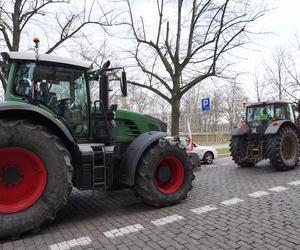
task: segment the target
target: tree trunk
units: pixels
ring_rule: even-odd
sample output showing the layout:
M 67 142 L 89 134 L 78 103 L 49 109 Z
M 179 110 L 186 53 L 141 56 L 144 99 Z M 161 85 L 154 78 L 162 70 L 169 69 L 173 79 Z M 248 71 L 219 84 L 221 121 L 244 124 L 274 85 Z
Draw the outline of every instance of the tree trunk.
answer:
M 171 103 L 172 109 L 172 119 L 171 130 L 171 134 L 172 136 L 179 135 L 179 126 L 180 108 L 180 100 L 179 98 L 178 100 L 176 96 L 174 96 Z
M 12 41 L 13 39 L 12 46 L 12 51 L 18 51 L 19 49 L 20 40 L 21 32 L 20 25 L 21 23 L 20 18 L 21 12 L 21 8 L 22 0 L 16 0 L 15 2 L 14 9 L 14 13 L 12 14 L 13 28 L 13 34 Z

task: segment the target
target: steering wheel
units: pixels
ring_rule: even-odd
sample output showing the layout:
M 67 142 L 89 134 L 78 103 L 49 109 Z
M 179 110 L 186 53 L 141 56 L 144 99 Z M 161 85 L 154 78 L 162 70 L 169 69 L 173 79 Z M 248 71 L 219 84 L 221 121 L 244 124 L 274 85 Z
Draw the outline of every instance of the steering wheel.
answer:
M 62 98 L 64 99 L 57 100 L 58 108 L 61 113 L 61 115 L 63 115 L 65 111 L 69 110 L 73 108 L 75 104 L 75 101 L 71 98 Z

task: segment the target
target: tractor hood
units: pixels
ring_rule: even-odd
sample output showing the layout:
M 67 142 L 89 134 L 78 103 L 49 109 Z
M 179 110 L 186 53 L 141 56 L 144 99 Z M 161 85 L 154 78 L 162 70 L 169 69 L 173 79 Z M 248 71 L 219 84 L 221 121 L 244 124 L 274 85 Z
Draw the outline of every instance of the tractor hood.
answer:
M 151 131 L 158 131 L 167 132 L 167 124 L 156 118 L 146 115 L 139 113 L 121 109 L 116 110 L 116 119 L 117 131 L 116 140 L 120 142 L 130 142 L 141 134 Z

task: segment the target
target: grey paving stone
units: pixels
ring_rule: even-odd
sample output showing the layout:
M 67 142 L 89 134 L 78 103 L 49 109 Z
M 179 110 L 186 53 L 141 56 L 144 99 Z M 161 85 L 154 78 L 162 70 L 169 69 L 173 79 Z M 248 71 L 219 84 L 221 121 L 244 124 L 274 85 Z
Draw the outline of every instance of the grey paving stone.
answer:
M 81 192 L 74 190 L 66 207 L 58 213 L 57 219 L 50 225 L 44 226 L 41 232 L 34 235 L 26 234 L 20 240 L 0 242 L 0 250 L 13 249 L 37 249 L 46 248 L 53 244 L 88 236 L 92 239 L 92 243 L 84 246 L 78 246 L 71 249 L 134 249 L 225 249 L 300 249 L 300 186 L 290 186 L 285 183 L 300 179 L 300 167 L 288 172 L 279 172 L 275 170 L 268 164 L 262 164 L 258 167 L 240 169 L 233 165 L 229 159 L 221 159 L 216 163 L 228 162 L 228 166 L 217 166 L 212 168 L 204 167 L 201 171 L 197 171 L 193 189 L 190 193 L 186 201 L 174 206 L 158 209 L 146 205 L 129 190 L 125 190 L 106 193 L 96 192 L 94 200 L 92 199 L 89 192 Z M 126 227 L 135 224 L 141 224 L 145 229 L 114 238 L 108 238 L 102 233 L 118 228 Z M 185 219 L 162 226 L 154 226 L 151 221 L 175 214 L 181 215 Z M 271 192 L 266 196 L 258 198 L 249 197 L 248 194 L 258 191 L 267 191 L 270 187 L 283 186 L 290 188 L 283 192 Z M 207 205 L 214 205 L 219 209 L 198 215 L 189 210 Z M 234 198 L 241 198 L 244 202 L 229 206 L 220 205 L 220 202 Z

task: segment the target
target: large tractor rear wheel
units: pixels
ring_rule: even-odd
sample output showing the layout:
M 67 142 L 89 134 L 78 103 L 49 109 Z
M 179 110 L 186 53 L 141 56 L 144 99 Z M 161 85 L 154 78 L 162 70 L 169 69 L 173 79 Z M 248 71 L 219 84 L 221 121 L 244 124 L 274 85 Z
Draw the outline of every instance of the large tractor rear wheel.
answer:
M 299 160 L 299 139 L 296 132 L 293 128 L 289 127 L 282 127 L 276 135 L 272 135 L 268 137 L 267 144 L 267 148 L 266 152 L 269 159 L 274 168 L 281 171 L 290 170 L 294 169 L 297 164 Z
M 157 143 L 148 148 L 141 158 L 138 165 L 136 175 L 136 182 L 135 189 L 138 195 L 147 203 L 157 207 L 166 206 L 178 203 L 187 197 L 187 193 L 192 189 L 192 182 L 194 178 L 193 171 L 193 164 L 190 157 L 187 154 L 184 149 L 167 139 L 160 139 Z
M 233 138 L 232 136 L 230 143 L 230 147 L 231 155 L 233 160 L 238 166 L 243 168 L 248 167 L 252 167 L 255 165 L 255 161 L 251 160 L 247 158 L 247 138 L 244 136 L 234 136 Z
M 7 237 L 11 237 L 15 238 L 19 236 L 24 232 L 32 230 L 37 231 L 43 222 L 54 219 L 58 210 L 67 202 L 67 198 L 72 189 L 71 178 L 72 180 L 72 167 L 69 153 L 59 138 L 51 133 L 48 129 L 44 127 L 25 120 L 0 120 L 0 222 L 0 238 Z

